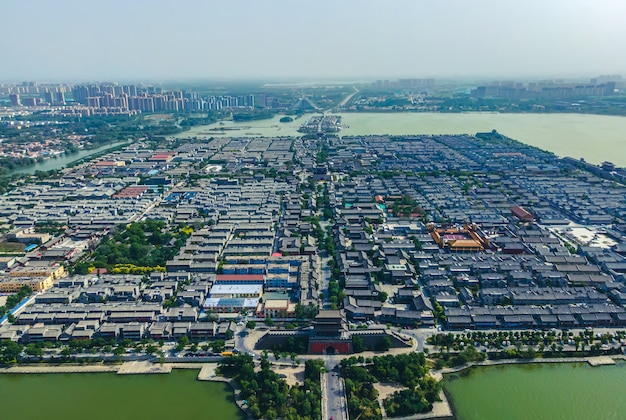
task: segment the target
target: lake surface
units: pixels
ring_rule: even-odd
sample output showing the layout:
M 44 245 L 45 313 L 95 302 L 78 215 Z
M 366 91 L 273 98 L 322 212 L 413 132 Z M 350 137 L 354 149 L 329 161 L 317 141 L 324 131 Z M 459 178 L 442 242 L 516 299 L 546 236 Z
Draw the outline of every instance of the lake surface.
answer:
M 198 370 L 175 370 L 170 374 L 134 375 L 117 375 L 113 373 L 57 374 L 0 374 L 0 418 L 20 420 L 25 419 L 73 420 L 98 419 L 106 420 L 115 419 L 185 419 L 200 418 L 210 420 L 242 420 L 246 418 L 235 404 L 231 387 L 225 383 L 196 381 Z
M 21 173 L 32 174 L 37 170 L 44 171 L 60 169 L 69 164 L 76 161 L 105 151 L 127 143 L 127 141 L 121 141 L 96 148 L 81 150 L 79 152 L 70 154 L 64 154 L 54 158 L 47 159 L 42 162 L 38 163 L 11 171 L 8 175 Z
M 396 135 L 421 134 L 474 134 L 495 129 L 499 132 L 518 141 L 550 151 L 559 156 L 582 157 L 592 163 L 600 163 L 606 160 L 611 161 L 619 166 L 626 166 L 626 117 L 579 114 L 556 114 L 460 113 L 342 113 L 342 122 L 348 126 L 341 131 L 339 135 L 391 134 Z M 229 121 L 194 128 L 173 137 L 182 138 L 192 136 L 208 137 L 281 136 L 302 136 L 296 130 L 310 116 L 305 116 L 290 123 L 279 123 L 280 115 L 271 119 L 236 123 Z M 223 131 L 208 131 L 223 128 Z
M 626 386 L 626 363 L 619 363 L 615 366 L 592 367 L 587 364 L 555 363 L 551 364 L 535 364 L 482 367 L 469 370 L 467 375 L 460 374 L 446 377 L 444 386 L 450 396 L 458 420 L 530 420 L 534 419 L 567 420 L 587 420 L 622 419 L 626 418 L 626 399 L 622 397 Z

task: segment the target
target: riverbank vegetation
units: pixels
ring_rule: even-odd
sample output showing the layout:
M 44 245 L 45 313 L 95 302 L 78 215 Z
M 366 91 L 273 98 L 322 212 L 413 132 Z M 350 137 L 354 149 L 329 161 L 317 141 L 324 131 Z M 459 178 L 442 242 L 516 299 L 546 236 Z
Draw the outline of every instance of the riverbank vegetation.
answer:
M 275 112 L 267 110 L 262 110 L 255 109 L 248 111 L 240 111 L 232 115 L 233 121 L 238 122 L 253 121 L 257 120 L 270 119 L 276 115 Z
M 385 411 L 389 417 L 398 416 L 404 416 L 432 411 L 432 403 L 439 400 L 441 386 L 434 378 L 429 375 L 425 357 L 423 353 L 409 353 L 409 354 L 378 356 L 368 359 L 361 357 L 351 357 L 341 361 L 342 373 L 344 379 L 350 419 L 376 420 L 383 418 L 378 402 L 379 393 L 374 384 L 378 382 L 384 382 L 402 384 L 406 389 L 397 391 L 383 402 Z
M 305 365 L 304 383 L 290 387 L 285 380 L 272 370 L 267 354 L 263 355 L 260 362 L 260 371 L 256 371 L 253 357 L 244 353 L 227 358 L 220 363 L 219 373 L 226 377 L 233 378 L 241 389 L 240 398 L 247 400 L 248 412 L 254 418 L 262 418 L 268 420 L 273 420 L 279 418 L 294 420 L 321 420 L 321 389 L 320 376 L 324 369 L 324 363 L 320 360 L 308 360 Z
M 492 332 L 474 331 L 466 333 L 451 333 L 437 334 L 429 337 L 426 342 L 434 347 L 428 356 L 434 360 L 436 368 L 461 366 L 469 362 L 478 362 L 486 360 L 550 358 L 583 357 L 616 354 L 621 354 L 622 343 L 626 342 L 626 332 L 622 331 L 599 333 L 589 330 L 574 332 L 553 329 L 549 331 L 502 331 Z
M 57 364 L 74 363 L 81 364 L 119 363 L 124 360 L 125 356 L 147 358 L 151 356 L 153 362 L 163 363 L 166 357 L 172 357 L 178 354 L 187 357 L 215 357 L 225 350 L 225 341 L 221 339 L 205 341 L 190 340 L 187 336 L 183 336 L 175 342 L 166 343 L 164 339 L 156 340 L 145 337 L 138 341 L 127 339 L 104 338 L 100 337 L 80 339 L 70 339 L 62 341 L 41 341 L 25 343 L 8 340 L 0 341 L 0 365 L 29 364 Z M 170 346 L 175 343 L 174 349 Z
M 59 150 L 69 154 L 78 152 L 80 148 L 90 149 L 134 138 L 169 135 L 182 131 L 181 127 L 170 121 L 151 122 L 142 115 L 129 116 L 123 115 L 114 115 L 102 116 L 98 115 L 87 117 L 57 117 L 54 124 L 25 125 L 17 129 L 11 126 L 0 125 L 0 138 L 4 139 L 4 144 L 14 144 L 17 151 L 22 144 L 27 145 L 35 142 L 50 143 L 53 150 Z M 33 164 L 44 159 L 46 155 L 42 154 L 40 158 L 22 157 L 0 157 L 0 174 L 3 175 L 12 170 Z M 51 118 L 44 114 L 35 113 L 28 116 L 29 121 L 47 121 Z M 75 139 L 76 137 L 80 138 L 80 145 Z
M 51 363 L 67 363 L 71 362 L 90 363 L 102 363 L 103 357 L 93 357 L 85 358 L 78 357 L 78 355 L 94 355 L 99 352 L 110 353 L 117 355 L 125 354 L 127 350 L 134 347 L 143 349 L 143 343 L 134 343 L 129 340 L 123 340 L 118 343 L 113 339 L 94 338 L 96 339 L 73 340 L 69 340 L 65 345 L 60 342 L 35 342 L 26 344 L 26 345 L 8 340 L 0 341 L 0 365 L 10 365 L 25 362 L 30 363 L 43 361 L 44 355 L 48 357 L 45 361 Z
M 4 140 L 4 145 L 13 145 L 14 151 L 20 150 L 21 146 L 39 142 L 44 144 L 52 150 L 69 154 L 77 153 L 81 149 L 88 150 L 123 141 L 140 138 L 153 139 L 179 133 L 197 124 L 209 124 L 218 120 L 222 115 L 211 115 L 202 119 L 195 118 L 189 113 L 167 114 L 167 118 L 152 118 L 151 114 L 127 115 L 97 115 L 86 117 L 70 117 L 56 116 L 53 124 L 41 124 L 50 120 L 49 115 L 35 112 L 27 117 L 30 122 L 40 122 L 40 124 L 24 125 L 19 129 L 8 125 L 0 125 L 0 139 Z M 54 156 L 43 153 L 38 157 L 31 157 L 26 153 L 22 156 L 0 156 L 0 176 L 5 176 L 14 170 L 32 165 Z
M 566 97 L 562 98 L 522 98 L 518 99 L 491 97 L 476 97 L 466 93 L 443 94 L 439 93 L 430 93 L 422 96 L 417 101 L 412 93 L 383 89 L 374 89 L 370 90 L 362 88 L 358 94 L 353 97 L 348 106 L 341 111 L 364 112 L 432 112 L 449 113 L 472 112 L 527 113 L 576 113 L 626 116 L 626 97 L 622 95 L 616 95 L 599 97 L 593 96 Z

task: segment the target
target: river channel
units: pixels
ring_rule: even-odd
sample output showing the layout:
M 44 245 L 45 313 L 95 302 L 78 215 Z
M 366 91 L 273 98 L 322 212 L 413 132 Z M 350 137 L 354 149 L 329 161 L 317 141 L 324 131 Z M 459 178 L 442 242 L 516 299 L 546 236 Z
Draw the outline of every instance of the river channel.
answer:
M 342 113 L 342 122 L 347 126 L 338 135 L 390 134 L 395 135 L 424 134 L 474 134 L 495 129 L 500 133 L 524 143 L 550 151 L 561 157 L 566 156 L 577 158 L 584 158 L 589 162 L 596 164 L 608 160 L 619 166 L 626 166 L 626 117 L 583 114 L 555 113 L 546 114 L 480 113 Z M 213 137 L 280 136 L 299 136 L 297 129 L 310 116 L 305 116 L 290 123 L 279 123 L 280 115 L 271 119 L 255 121 L 239 122 L 226 121 L 205 126 L 199 126 L 173 136 L 180 138 L 195 136 L 203 138 Z
M 626 388 L 626 363 L 620 362 L 615 366 L 592 367 L 585 363 L 554 363 L 515 365 L 507 365 L 475 368 L 446 377 L 444 387 L 450 397 L 458 420 L 547 420 L 605 420 L 626 418 L 626 401 L 623 397 L 623 393 Z
M 136 375 L 117 375 L 113 373 L 33 374 L 0 374 L 0 418 L 6 419 L 93 420 L 128 419 L 175 419 L 242 420 L 246 418 L 235 404 L 232 389 L 228 384 L 220 382 L 201 382 L 196 380 L 197 370 L 175 370 L 168 374 Z
M 43 161 L 32 165 L 19 168 L 9 172 L 9 175 L 23 173 L 28 174 L 32 174 L 39 170 L 40 171 L 44 171 L 60 169 L 67 165 L 87 157 L 101 153 L 127 143 L 127 141 L 122 141 L 90 149 L 84 149 L 76 153 L 64 154 L 54 158 L 47 159 Z

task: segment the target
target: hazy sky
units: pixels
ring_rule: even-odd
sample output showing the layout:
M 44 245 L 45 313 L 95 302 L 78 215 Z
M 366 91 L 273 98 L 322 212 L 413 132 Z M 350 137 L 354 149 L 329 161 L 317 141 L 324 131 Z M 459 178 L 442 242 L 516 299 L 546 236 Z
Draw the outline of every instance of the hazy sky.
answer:
M 626 0 L 378 0 L 319 0 L 313 1 L 281 0 L 4 0 L 0 6 L 0 81 L 218 79 L 320 79 L 329 78 L 357 80 L 368 78 L 420 77 L 572 77 L 605 74 L 626 74 Z

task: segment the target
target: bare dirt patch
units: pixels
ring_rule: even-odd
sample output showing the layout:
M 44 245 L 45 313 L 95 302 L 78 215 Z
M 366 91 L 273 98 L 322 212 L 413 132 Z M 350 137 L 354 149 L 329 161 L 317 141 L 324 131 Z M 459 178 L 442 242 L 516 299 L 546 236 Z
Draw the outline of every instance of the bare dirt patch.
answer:
M 304 365 L 291 367 L 287 366 L 274 365 L 272 369 L 279 375 L 284 378 L 288 385 L 293 386 L 297 383 L 302 384 L 304 381 Z
M 21 243 L 13 242 L 1 241 L 0 244 L 0 253 L 18 254 L 23 253 L 25 249 L 25 245 Z
M 375 383 L 374 386 L 378 390 L 379 394 L 379 399 L 383 400 L 394 394 L 394 392 L 399 391 L 406 389 L 406 387 L 400 384 L 396 383 Z

